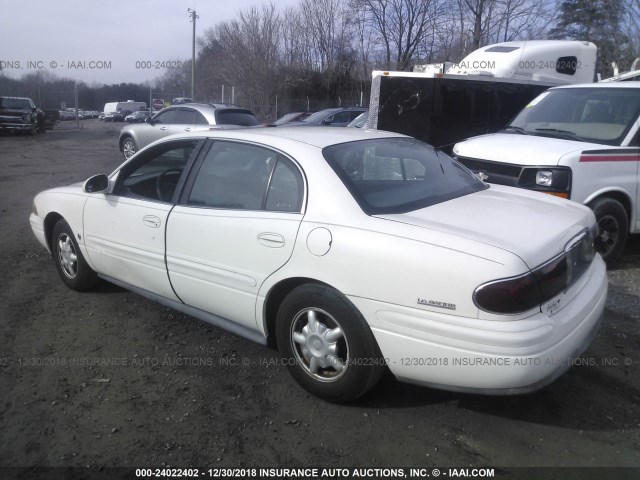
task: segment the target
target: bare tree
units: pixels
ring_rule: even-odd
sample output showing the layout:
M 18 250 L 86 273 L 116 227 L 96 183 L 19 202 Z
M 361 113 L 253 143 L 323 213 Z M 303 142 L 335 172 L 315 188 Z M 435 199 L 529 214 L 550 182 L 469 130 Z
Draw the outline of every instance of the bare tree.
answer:
M 433 25 L 438 24 L 443 15 L 443 3 L 438 0 L 354 0 L 354 6 L 365 11 L 369 25 L 379 36 L 379 40 L 383 51 L 385 67 L 403 70 L 408 68 L 426 39 L 433 30 Z

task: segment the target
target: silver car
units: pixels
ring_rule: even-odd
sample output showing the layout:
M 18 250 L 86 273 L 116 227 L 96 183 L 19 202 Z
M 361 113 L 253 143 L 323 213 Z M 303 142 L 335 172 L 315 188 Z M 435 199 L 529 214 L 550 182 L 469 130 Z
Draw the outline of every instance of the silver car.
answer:
M 171 134 L 202 130 L 208 130 L 212 128 L 232 128 L 254 126 L 258 125 L 258 121 L 252 112 L 234 105 L 224 104 L 205 104 L 191 103 L 187 105 L 175 105 L 164 109 L 149 119 L 144 124 L 128 125 L 121 130 L 119 141 L 119 149 L 127 160 L 141 148 L 161 138 Z

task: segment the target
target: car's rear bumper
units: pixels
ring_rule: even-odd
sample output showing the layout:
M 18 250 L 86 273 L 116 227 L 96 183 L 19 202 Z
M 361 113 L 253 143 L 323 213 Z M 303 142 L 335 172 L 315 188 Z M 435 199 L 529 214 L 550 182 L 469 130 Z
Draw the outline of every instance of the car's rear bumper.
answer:
M 571 366 L 573 360 L 585 350 L 597 332 L 604 309 L 608 285 L 604 262 L 597 256 L 572 300 L 563 308 L 552 315 L 538 313 L 521 320 L 492 321 L 460 317 L 382 303 L 360 298 L 349 297 L 363 314 L 371 326 L 374 335 L 392 373 L 402 381 L 451 390 L 491 394 L 507 394 L 524 393 L 541 388 L 559 376 Z

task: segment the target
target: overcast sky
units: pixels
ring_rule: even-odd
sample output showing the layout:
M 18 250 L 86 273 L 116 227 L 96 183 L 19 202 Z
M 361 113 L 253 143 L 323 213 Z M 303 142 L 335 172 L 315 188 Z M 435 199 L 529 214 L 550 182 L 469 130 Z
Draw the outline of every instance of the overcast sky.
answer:
M 195 9 L 199 17 L 196 23 L 196 36 L 202 35 L 203 31 L 221 21 L 235 18 L 239 10 L 269 2 L 266 0 L 31 0 L 0 0 L 0 62 L 2 73 L 15 78 L 34 70 L 30 66 L 54 72 L 57 76 L 71 78 L 87 82 L 112 83 L 150 81 L 164 73 L 161 62 L 191 59 L 192 26 L 187 9 Z M 278 7 L 296 5 L 298 0 L 273 0 Z

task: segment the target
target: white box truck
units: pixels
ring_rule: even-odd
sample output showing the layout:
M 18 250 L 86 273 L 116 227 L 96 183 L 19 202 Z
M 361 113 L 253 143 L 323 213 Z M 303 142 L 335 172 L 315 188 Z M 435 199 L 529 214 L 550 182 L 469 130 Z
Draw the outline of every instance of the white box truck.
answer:
M 410 135 L 449 151 L 455 142 L 476 135 L 498 131 L 526 105 L 534 98 L 549 87 L 568 84 L 594 81 L 597 49 L 593 43 L 578 41 L 542 40 L 509 42 L 486 46 L 471 53 L 458 64 L 450 63 L 415 67 L 414 72 L 373 71 L 369 113 L 366 128 L 382 129 Z

